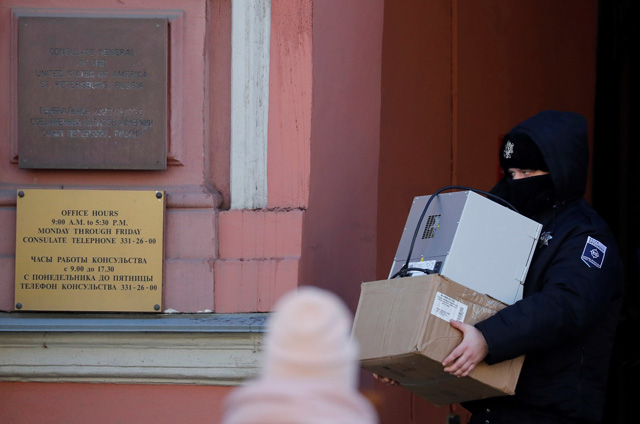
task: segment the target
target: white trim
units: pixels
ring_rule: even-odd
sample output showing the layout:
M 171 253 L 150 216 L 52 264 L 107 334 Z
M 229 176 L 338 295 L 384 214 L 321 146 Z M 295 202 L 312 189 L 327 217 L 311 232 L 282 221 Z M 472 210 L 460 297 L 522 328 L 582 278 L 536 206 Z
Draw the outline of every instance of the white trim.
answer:
M 0 381 L 89 382 L 104 383 L 233 385 L 239 384 L 246 379 L 257 376 L 260 362 L 260 349 L 262 334 L 253 333 L 81 333 L 34 332 L 30 333 L 0 333 Z
M 230 196 L 232 209 L 259 209 L 267 206 L 267 139 L 268 127 L 270 23 L 271 5 L 270 0 L 232 0 L 232 17 L 231 98 Z

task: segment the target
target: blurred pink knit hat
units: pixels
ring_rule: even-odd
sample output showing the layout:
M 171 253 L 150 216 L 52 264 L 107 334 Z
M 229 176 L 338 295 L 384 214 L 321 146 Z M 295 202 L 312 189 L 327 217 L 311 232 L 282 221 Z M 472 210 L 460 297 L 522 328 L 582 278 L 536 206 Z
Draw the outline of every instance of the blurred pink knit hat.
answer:
M 357 391 L 357 377 L 359 366 L 357 360 L 357 344 L 351 337 L 352 315 L 341 300 L 333 293 L 314 287 L 306 286 L 284 295 L 277 303 L 267 325 L 261 377 L 232 392 L 226 400 L 223 424 L 374 424 L 379 422 L 373 406 Z

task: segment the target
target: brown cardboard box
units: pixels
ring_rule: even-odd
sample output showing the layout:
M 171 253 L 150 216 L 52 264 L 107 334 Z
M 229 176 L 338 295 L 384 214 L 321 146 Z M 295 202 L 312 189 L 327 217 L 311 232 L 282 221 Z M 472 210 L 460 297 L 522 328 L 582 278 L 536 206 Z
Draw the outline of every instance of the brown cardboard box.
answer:
M 359 302 L 354 320 L 353 333 L 360 346 L 360 359 L 362 367 L 384 377 L 394 379 L 407 389 L 437 405 L 441 405 L 509 394 L 513 394 L 524 359 L 524 356 L 490 366 L 484 362 L 480 363 L 468 377 L 458 378 L 443 371 L 442 361 L 461 342 L 462 334 L 450 325 L 449 320 L 455 319 L 472 325 L 494 314 L 507 305 L 436 274 L 363 283 Z

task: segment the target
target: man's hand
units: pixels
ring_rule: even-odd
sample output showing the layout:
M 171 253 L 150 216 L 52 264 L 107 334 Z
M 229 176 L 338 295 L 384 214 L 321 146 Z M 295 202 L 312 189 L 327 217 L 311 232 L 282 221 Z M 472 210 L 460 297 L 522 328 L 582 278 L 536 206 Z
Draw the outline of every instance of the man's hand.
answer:
M 476 365 L 484 359 L 488 353 L 488 347 L 485 339 L 482 333 L 473 326 L 462 322 L 452 320 L 450 323 L 453 327 L 459 330 L 463 333 L 463 339 L 460 343 L 443 362 L 444 371 L 459 377 L 465 377 L 474 369 Z
M 395 380 L 385 377 L 384 377 L 377 375 L 379 374 L 373 373 L 374 378 L 377 380 L 389 385 L 396 386 L 400 384 Z

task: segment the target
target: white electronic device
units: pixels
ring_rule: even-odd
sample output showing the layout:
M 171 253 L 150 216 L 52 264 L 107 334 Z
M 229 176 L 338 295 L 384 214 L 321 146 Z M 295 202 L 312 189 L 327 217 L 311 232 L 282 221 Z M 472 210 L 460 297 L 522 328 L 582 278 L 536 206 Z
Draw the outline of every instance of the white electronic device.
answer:
M 448 193 L 441 193 L 434 196 L 426 213 L 424 209 L 432 196 L 421 196 L 414 198 L 390 273 L 390 278 L 396 275 L 407 262 L 407 258 L 411 250 L 408 264 L 410 269 L 423 269 L 431 273 L 438 273 L 477 292 L 488 295 L 507 304 L 512 304 L 522 298 L 523 286 L 542 226 L 538 223 L 473 191 L 468 190 Z M 408 275 L 425 275 L 419 271 L 410 271 Z M 417 228 L 417 234 L 412 248 L 412 243 Z

